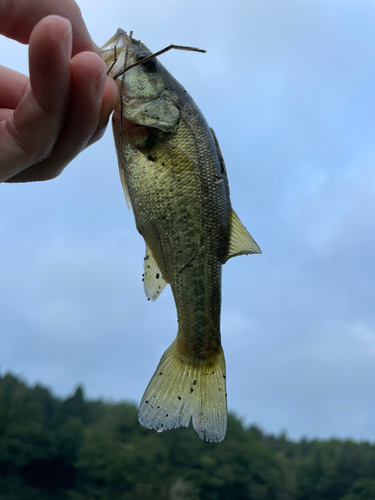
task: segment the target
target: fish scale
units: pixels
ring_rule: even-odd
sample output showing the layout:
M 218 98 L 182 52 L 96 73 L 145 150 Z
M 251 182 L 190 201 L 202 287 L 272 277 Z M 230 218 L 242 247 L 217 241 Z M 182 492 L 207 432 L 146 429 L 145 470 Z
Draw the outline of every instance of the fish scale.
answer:
M 144 271 L 145 292 L 149 300 L 155 300 L 168 282 L 171 286 L 177 310 L 178 332 L 175 340 L 162 357 L 141 401 L 139 419 L 141 424 L 159 431 L 192 424 L 201 439 L 220 441 L 224 438 L 227 424 L 226 371 L 220 331 L 221 287 L 222 265 L 232 256 L 262 252 L 231 207 L 227 174 L 216 139 L 199 109 L 186 91 L 155 58 L 128 70 L 120 83 L 121 99 L 114 113 L 113 128 L 121 178 L 128 204 L 132 206 L 137 228 L 147 244 Z M 113 75 L 124 65 L 124 48 L 128 46 L 128 66 L 152 54 L 148 48 L 136 39 L 129 40 L 125 32 L 119 30 L 99 52 Z M 114 62 L 114 44 L 118 60 Z

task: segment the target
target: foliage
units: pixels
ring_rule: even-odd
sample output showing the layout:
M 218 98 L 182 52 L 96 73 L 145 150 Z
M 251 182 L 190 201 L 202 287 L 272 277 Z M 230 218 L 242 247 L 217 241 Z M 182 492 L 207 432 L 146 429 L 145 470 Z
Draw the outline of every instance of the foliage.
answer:
M 109 498 L 119 500 L 222 500 L 230 498 L 236 500 L 375 500 L 375 445 L 366 442 L 342 441 L 335 439 L 324 441 L 303 439 L 293 443 L 283 434 L 277 437 L 264 434 L 257 426 L 246 427 L 235 415 L 229 415 L 227 436 L 223 442 L 216 444 L 201 441 L 191 429 L 181 429 L 160 434 L 141 427 L 137 420 L 137 408 L 132 404 L 85 400 L 82 388 L 78 387 L 73 396 L 64 400 L 54 397 L 49 390 L 38 385 L 32 388 L 11 374 L 6 374 L 0 381 L 0 500 L 105 500 Z

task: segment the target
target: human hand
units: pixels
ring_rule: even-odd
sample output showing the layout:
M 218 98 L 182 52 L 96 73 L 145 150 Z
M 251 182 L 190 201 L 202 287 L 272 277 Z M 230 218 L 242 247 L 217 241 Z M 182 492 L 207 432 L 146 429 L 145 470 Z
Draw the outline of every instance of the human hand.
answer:
M 106 75 L 105 62 L 94 52 L 97 48 L 90 38 L 78 7 L 73 0 L 0 0 L 0 33 L 23 43 L 29 43 L 29 64 L 30 78 L 10 69 L 0 66 L 0 182 L 23 182 L 52 179 L 60 174 L 69 162 L 87 146 L 98 140 L 103 134 L 118 97 L 118 89 L 116 83 Z

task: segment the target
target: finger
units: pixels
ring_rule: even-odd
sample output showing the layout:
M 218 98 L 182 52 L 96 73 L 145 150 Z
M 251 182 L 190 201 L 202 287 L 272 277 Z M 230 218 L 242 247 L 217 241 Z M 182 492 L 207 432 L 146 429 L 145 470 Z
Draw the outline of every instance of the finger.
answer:
M 0 166 L 0 181 L 6 179 L 50 154 L 63 125 L 69 99 L 70 81 L 70 60 L 71 30 L 69 21 L 55 16 L 50 16 L 38 23 L 30 38 L 30 79 L 33 89 L 24 96 L 14 113 L 13 117 L 0 123 L 0 147 L 2 152 Z
M 25 182 L 47 180 L 54 178 L 60 174 L 69 162 L 73 160 L 87 145 L 99 139 L 103 134 L 110 115 L 117 101 L 118 94 L 117 85 L 112 79 L 106 76 L 106 66 L 100 57 L 93 53 L 87 52 L 76 55 L 71 61 L 72 75 L 72 82 L 71 97 L 68 114 L 61 134 L 50 157 L 42 162 L 30 167 L 13 178 L 9 179 L 9 182 Z
M 110 116 L 116 104 L 118 97 L 118 87 L 112 78 L 106 76 L 106 66 L 100 57 L 92 53 L 83 53 L 76 56 L 72 61 L 72 93 L 68 116 L 63 130 L 50 161 L 60 161 L 64 168 L 69 162 L 89 145 L 100 139 L 104 133 Z M 94 85 L 89 85 L 89 76 L 91 72 Z M 100 80 L 93 80 L 99 76 L 99 68 L 101 69 Z M 94 68 L 98 68 L 98 76 L 93 72 Z M 83 56 L 85 55 L 86 60 L 82 62 Z
M 45 17 L 51 15 L 58 15 L 69 19 L 72 25 L 73 33 L 73 55 L 82 51 L 93 51 L 97 48 L 90 36 L 82 17 L 80 9 L 74 0 L 0 0 L 0 33 L 8 37 L 16 40 L 24 44 L 28 43 L 32 31 L 38 22 Z
M 6 120 L 12 117 L 14 113 L 14 111 L 13 109 L 9 109 L 3 108 L 4 109 L 0 109 L 0 121 Z
M 87 144 L 88 146 L 94 143 L 100 139 L 103 135 L 105 131 L 108 124 L 109 119 L 115 107 L 119 97 L 119 89 L 117 83 L 111 78 L 107 76 L 106 84 L 103 95 L 102 100 L 102 107 L 98 125 L 93 135 Z
M 24 95 L 28 89 L 29 82 L 29 78 L 22 74 L 18 72 L 0 65 L 0 108 L 4 108 L 15 109 Z
M 70 85 L 70 61 L 72 46 L 72 35 L 70 22 L 65 19 L 55 16 L 48 16 L 38 23 L 31 36 L 30 41 L 29 53 L 30 83 L 33 94 L 40 107 L 48 113 L 52 113 L 66 107 L 69 95 L 67 91 Z

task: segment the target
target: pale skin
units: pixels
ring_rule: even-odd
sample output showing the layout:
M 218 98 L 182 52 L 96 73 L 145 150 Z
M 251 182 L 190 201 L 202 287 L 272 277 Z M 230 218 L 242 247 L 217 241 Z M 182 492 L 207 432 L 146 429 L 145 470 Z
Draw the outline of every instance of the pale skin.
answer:
M 0 0 L 0 33 L 21 43 L 29 45 L 29 77 L 0 65 L 0 182 L 23 182 L 49 180 L 57 177 L 72 160 L 89 145 L 100 139 L 104 132 L 110 115 L 114 108 L 118 97 L 118 87 L 112 78 L 107 77 L 105 63 L 95 52 L 97 47 L 90 37 L 75 0 Z

